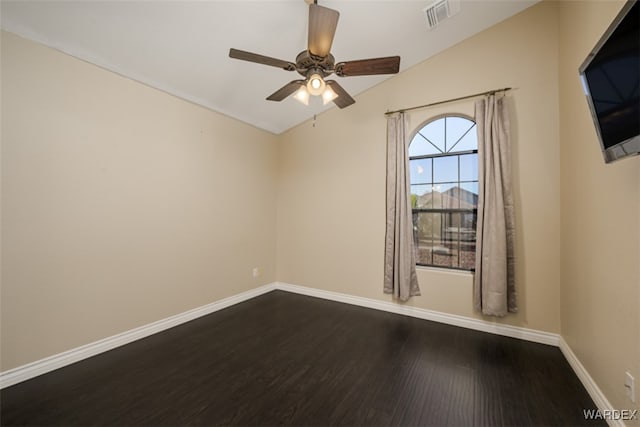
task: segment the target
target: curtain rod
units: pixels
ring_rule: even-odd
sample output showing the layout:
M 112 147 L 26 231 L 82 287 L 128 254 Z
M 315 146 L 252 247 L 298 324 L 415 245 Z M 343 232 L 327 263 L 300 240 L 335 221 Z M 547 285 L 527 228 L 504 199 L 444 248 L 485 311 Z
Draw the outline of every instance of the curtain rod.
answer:
M 507 88 L 497 89 L 492 90 L 465 96 L 432 103 L 423 105 L 406 108 L 393 111 L 387 111 L 384 115 L 390 115 L 396 113 L 402 113 L 408 111 L 440 105 L 441 104 L 453 102 L 476 97 L 512 90 L 512 88 L 508 87 Z

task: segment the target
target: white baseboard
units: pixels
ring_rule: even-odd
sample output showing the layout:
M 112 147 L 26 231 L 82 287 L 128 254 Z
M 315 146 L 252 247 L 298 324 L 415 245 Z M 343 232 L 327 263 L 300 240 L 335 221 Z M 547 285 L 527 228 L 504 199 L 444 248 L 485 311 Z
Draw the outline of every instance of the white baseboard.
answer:
M 280 290 L 354 305 L 437 322 L 550 345 L 558 346 L 558 335 L 524 328 L 497 324 L 476 319 L 367 298 L 284 283 L 275 282 L 161 320 L 100 340 L 0 373 L 0 389 L 4 388 L 113 349 L 225 308 L 274 290 Z
M 4 372 L 0 372 L 0 389 L 22 382 L 54 370 L 88 358 L 179 325 L 269 292 L 275 289 L 274 284 L 268 284 L 263 286 L 181 313 L 134 329 L 87 344 Z
M 612 410 L 612 406 L 563 338 L 557 334 L 501 324 L 389 302 L 279 282 L 274 282 L 179 314 L 91 343 L 0 373 L 0 389 L 22 382 L 54 370 L 88 358 L 223 309 L 274 290 L 279 290 L 388 312 L 495 334 L 559 347 L 565 357 L 597 406 L 601 410 Z M 612 427 L 625 427 L 624 422 L 617 420 L 607 420 Z
M 425 309 L 367 298 L 284 283 L 276 282 L 275 288 L 281 290 L 364 307 L 408 316 L 490 333 L 555 346 L 559 345 L 559 335 L 551 333 L 507 325 L 499 324 L 487 321 Z
M 560 337 L 559 348 L 570 365 L 596 405 L 601 411 L 613 410 L 614 408 L 577 357 L 570 347 L 562 337 Z M 625 421 L 613 419 L 606 419 L 610 427 L 625 427 Z

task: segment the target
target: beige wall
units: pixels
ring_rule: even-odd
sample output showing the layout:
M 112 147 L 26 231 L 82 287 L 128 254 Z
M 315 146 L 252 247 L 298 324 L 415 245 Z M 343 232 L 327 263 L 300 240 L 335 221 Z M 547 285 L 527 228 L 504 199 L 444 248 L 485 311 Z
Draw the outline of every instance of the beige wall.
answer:
M 622 1 L 593 2 L 560 2 L 560 119 L 562 206 L 562 243 L 561 334 L 613 405 L 620 409 L 634 406 L 626 399 L 623 384 L 625 370 L 631 370 L 636 379 L 637 402 L 640 402 L 640 268 L 640 158 L 636 157 L 605 165 L 578 75 L 578 68 L 621 8 Z
M 305 123 L 283 134 L 279 149 L 277 276 L 279 281 L 382 300 L 391 300 L 382 291 L 385 220 L 385 111 L 508 86 L 516 88 L 510 95 L 513 112 L 514 165 L 516 188 L 518 283 L 520 313 L 497 321 L 552 332 L 559 332 L 560 223 L 558 116 L 558 86 L 557 17 L 555 4 L 543 3 L 483 32 L 408 70 L 357 97 L 357 103 L 345 110 L 334 109 L 318 117 L 316 127 Z M 464 316 L 479 317 L 472 309 L 472 278 L 470 274 L 420 268 L 418 273 L 423 295 L 409 301 L 410 305 Z M 473 114 L 473 100 L 411 113 L 412 130 L 430 117 L 446 112 Z M 415 42 L 430 43 L 427 39 Z
M 2 33 L 2 235 L 1 370 L 5 370 L 254 288 L 275 279 L 276 173 L 276 137 L 272 135 L 8 33 Z M 252 279 L 253 266 L 262 267 L 262 277 Z

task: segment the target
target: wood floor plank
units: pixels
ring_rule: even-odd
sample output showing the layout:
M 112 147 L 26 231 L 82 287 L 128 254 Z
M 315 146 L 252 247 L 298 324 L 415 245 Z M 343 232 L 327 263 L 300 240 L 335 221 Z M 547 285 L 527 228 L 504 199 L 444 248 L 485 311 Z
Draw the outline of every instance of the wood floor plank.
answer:
M 137 425 L 159 426 L 170 425 L 443 425 L 448 426 L 607 425 L 584 420 L 583 410 L 596 407 L 560 352 L 552 347 L 280 291 L 273 292 L 0 391 L 0 421 L 3 426 L 21 425 L 108 426 Z

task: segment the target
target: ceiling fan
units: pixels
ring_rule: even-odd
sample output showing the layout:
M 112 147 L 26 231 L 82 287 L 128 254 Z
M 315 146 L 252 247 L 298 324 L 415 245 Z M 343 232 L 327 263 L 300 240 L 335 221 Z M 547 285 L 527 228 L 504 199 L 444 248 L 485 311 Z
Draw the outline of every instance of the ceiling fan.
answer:
M 308 48 L 297 55 L 295 63 L 232 48 L 229 52 L 229 57 L 237 59 L 277 67 L 289 71 L 297 71 L 304 79 L 293 80 L 265 99 L 272 101 L 281 101 L 295 93 L 294 98 L 308 106 L 309 95 L 322 96 L 324 104 L 332 101 L 340 108 L 344 108 L 356 102 L 335 80 L 324 80 L 333 73 L 340 77 L 360 76 L 384 74 L 395 74 L 399 72 L 400 56 L 395 56 L 358 60 L 335 63 L 335 59 L 330 52 L 338 21 L 339 15 L 338 11 L 317 5 L 317 0 L 305 0 L 309 5 Z

